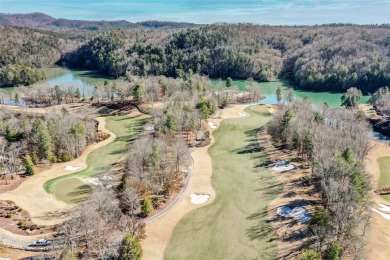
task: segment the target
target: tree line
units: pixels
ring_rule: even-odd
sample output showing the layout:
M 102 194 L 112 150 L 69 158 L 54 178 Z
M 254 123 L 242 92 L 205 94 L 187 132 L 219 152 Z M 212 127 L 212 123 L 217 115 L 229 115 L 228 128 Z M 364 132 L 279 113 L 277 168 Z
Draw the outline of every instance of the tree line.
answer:
M 385 115 L 385 116 L 390 114 L 390 91 L 389 87 L 385 87 L 377 90 L 371 97 L 369 101 L 381 115 Z
M 313 107 L 309 101 L 305 100 L 294 99 L 290 102 L 282 101 L 268 126 L 268 131 L 275 141 L 282 143 L 288 149 L 296 151 L 298 156 L 311 167 L 311 175 L 307 176 L 319 194 L 319 203 L 309 224 L 311 231 L 315 238 L 314 249 L 326 259 L 339 259 L 345 257 L 358 258 L 364 253 L 365 237 L 370 221 L 369 207 L 370 203 L 370 177 L 364 167 L 363 161 L 372 147 L 368 134 L 370 127 L 362 113 L 353 109 L 330 109 L 325 105 L 321 107 Z
M 329 25 L 292 27 L 282 26 L 276 27 L 245 24 L 219 24 L 187 29 L 169 29 L 161 30 L 140 28 L 114 29 L 102 32 L 76 31 L 63 33 L 6 26 L 0 26 L 0 31 L 4 36 L 0 41 L 0 86 L 26 84 L 40 80 L 29 70 L 64 61 L 71 66 L 97 70 L 103 73 L 117 78 L 129 74 L 143 76 L 152 75 L 178 76 L 178 69 L 187 72 L 191 71 L 214 78 L 254 79 L 258 81 L 269 81 L 277 77 L 284 77 L 292 80 L 299 86 L 307 89 L 344 91 L 351 87 L 357 87 L 365 93 L 372 93 L 381 87 L 387 86 L 390 81 L 389 68 L 389 47 L 390 31 L 388 26 Z M 26 77 L 23 68 L 32 77 Z
M 57 63 L 62 57 L 66 53 L 83 41 L 88 36 L 75 36 L 71 34 L 67 35 L 48 31 L 18 27 L 0 25 L 0 35 L 2 36 L 0 40 L 0 88 L 10 86 L 27 85 L 44 80 L 45 78 L 44 74 L 36 69 Z
M 2 108 L 0 111 L 0 169 L 3 173 L 7 173 L 14 176 L 20 168 L 25 168 L 28 174 L 34 174 L 34 166 L 41 163 L 50 164 L 58 161 L 65 162 L 79 156 L 86 147 L 95 141 L 97 126 L 93 119 L 84 114 L 77 115 L 69 113 L 65 108 L 59 113 L 50 113 L 42 115 L 33 115 L 22 113 L 18 113 Z
M 297 27 L 277 27 L 241 24 L 237 25 L 214 25 L 184 30 L 178 32 L 147 30 L 134 32 L 124 31 L 113 31 L 100 35 L 66 57 L 71 65 L 94 69 L 98 69 L 103 73 L 117 77 L 128 73 L 141 76 L 152 75 L 178 76 L 178 70 L 191 71 L 214 78 L 228 78 L 245 79 L 252 78 L 259 81 L 269 81 L 280 76 L 291 79 L 299 86 L 307 89 L 344 91 L 351 87 L 356 87 L 367 93 L 373 93 L 379 88 L 387 85 L 390 80 L 389 68 L 390 64 L 388 56 L 390 33 L 389 28 L 385 26 L 329 26 Z

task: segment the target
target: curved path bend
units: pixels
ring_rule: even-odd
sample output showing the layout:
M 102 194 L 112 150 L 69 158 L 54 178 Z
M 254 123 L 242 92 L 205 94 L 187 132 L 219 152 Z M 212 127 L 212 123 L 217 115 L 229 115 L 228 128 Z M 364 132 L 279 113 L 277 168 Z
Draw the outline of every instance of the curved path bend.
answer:
M 176 225 L 185 215 L 196 209 L 212 202 L 215 197 L 215 192 L 211 184 L 212 172 L 212 160 L 208 153 L 208 149 L 215 141 L 211 134 L 211 144 L 206 147 L 196 148 L 192 154 L 194 164 L 190 178 L 188 178 L 188 187 L 179 196 L 177 203 L 169 207 L 167 211 L 160 215 L 155 219 L 147 220 L 146 231 L 146 239 L 141 242 L 143 253 L 142 259 L 153 260 L 163 259 L 164 253 Z M 238 118 L 240 117 L 239 113 L 243 113 L 245 108 L 251 105 L 244 104 L 246 105 L 235 105 L 223 110 L 220 117 L 216 119 L 211 119 L 209 120 L 219 126 L 223 119 L 234 118 Z M 191 204 L 190 193 L 210 194 L 210 197 L 207 203 L 197 205 Z M 209 129 L 211 133 L 216 129 Z
M 34 175 L 30 177 L 14 190 L 0 194 L 0 200 L 12 200 L 20 207 L 28 211 L 33 222 L 38 225 L 52 225 L 60 223 L 67 218 L 65 211 L 73 206 L 58 200 L 51 194 L 49 194 L 44 190 L 43 185 L 46 181 L 62 176 L 75 173 L 83 170 L 87 168 L 86 159 L 91 152 L 114 141 L 116 137 L 115 134 L 109 131 L 105 127 L 106 122 L 104 117 L 98 117 L 99 129 L 110 134 L 109 138 L 101 142 L 91 145 L 84 150 L 81 156 L 72 161 L 63 163 L 58 163 L 46 170 L 39 171 Z M 68 164 L 75 167 L 82 167 L 77 171 L 66 171 L 65 168 Z

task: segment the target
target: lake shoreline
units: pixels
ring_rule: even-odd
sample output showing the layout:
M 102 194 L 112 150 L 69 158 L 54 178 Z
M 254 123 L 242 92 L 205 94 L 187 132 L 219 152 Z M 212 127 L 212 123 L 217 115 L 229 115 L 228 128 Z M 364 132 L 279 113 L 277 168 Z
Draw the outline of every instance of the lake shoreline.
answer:
M 58 66 L 52 66 L 40 69 L 44 72 L 47 79 L 41 83 L 47 83 L 53 86 L 58 85 L 64 89 L 71 84 L 78 87 L 82 96 L 89 97 L 93 96 L 94 88 L 96 84 L 102 84 L 106 81 L 110 82 L 114 79 L 101 74 L 97 71 L 93 70 L 77 69 Z M 278 86 L 282 86 L 283 96 L 289 88 L 293 88 L 296 96 L 300 98 L 309 98 L 314 105 L 322 105 L 326 102 L 331 108 L 341 107 L 341 100 L 342 92 L 326 91 L 310 90 L 304 89 L 299 87 L 289 80 L 281 78 L 276 78 L 275 80 L 268 82 L 254 82 L 255 85 L 261 87 L 261 94 L 266 97 L 259 104 L 277 104 L 276 93 L 275 93 Z M 6 105 L 15 105 L 13 92 L 18 88 L 16 86 L 11 88 L 0 88 L 6 91 L 8 96 L 12 96 L 7 99 L 3 98 Z M 233 86 L 237 87 L 239 90 L 244 91 L 246 86 L 250 81 L 248 80 L 233 80 Z M 225 87 L 225 81 L 218 79 L 210 79 L 210 87 L 217 86 L 218 84 Z M 363 96 L 361 102 L 362 103 L 366 103 L 370 96 Z

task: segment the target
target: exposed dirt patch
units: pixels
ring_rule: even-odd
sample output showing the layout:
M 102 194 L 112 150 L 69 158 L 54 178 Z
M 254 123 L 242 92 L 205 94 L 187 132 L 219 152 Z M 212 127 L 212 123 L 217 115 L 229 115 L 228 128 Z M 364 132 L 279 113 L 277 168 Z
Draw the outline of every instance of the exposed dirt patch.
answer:
M 3 193 L 12 190 L 16 188 L 24 181 L 28 178 L 27 176 L 23 175 L 16 174 L 13 179 L 8 176 L 4 175 L 1 177 L 0 178 L 0 193 Z
M 22 235 L 27 235 L 27 236 L 31 235 L 46 234 L 51 233 L 54 231 L 53 227 L 39 226 L 32 222 L 31 218 L 28 212 L 19 207 L 10 201 L 0 201 L 0 227 L 15 234 Z
M 23 251 L 25 250 L 12 249 L 1 245 L 1 241 L 0 244 L 0 259 L 10 259 L 12 260 L 25 258 L 34 256 L 43 255 L 46 253 L 39 252 Z

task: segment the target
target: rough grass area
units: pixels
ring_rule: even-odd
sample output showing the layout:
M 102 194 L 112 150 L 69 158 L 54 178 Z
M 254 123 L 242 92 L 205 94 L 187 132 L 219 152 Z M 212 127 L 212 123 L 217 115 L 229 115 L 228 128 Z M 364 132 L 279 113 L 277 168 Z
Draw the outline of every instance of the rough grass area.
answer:
M 255 106 L 245 110 L 251 117 L 223 120 L 219 128 L 213 134 L 216 143 L 209 149 L 209 153 L 212 158 L 213 166 L 213 172 L 212 183 L 217 195 L 214 201 L 210 204 L 191 212 L 179 222 L 174 232 L 165 254 L 165 259 L 276 259 L 276 247 L 273 241 L 273 232 L 271 226 L 266 221 L 266 209 L 269 202 L 282 192 L 282 186 L 273 173 L 266 169 L 267 155 L 259 146 L 257 136 L 258 131 L 270 119 L 267 110 Z
M 82 179 L 97 175 L 109 169 L 112 165 L 120 160 L 125 154 L 129 144 L 141 132 L 145 121 L 143 120 L 126 115 L 122 116 L 111 116 L 106 119 L 106 128 L 116 135 L 116 139 L 112 142 L 102 147 L 91 152 L 87 158 L 87 162 L 88 168 L 77 173 L 67 175 L 47 181 L 44 185 L 44 189 L 49 193 L 53 193 L 57 198 L 68 203 L 73 203 L 77 202 L 88 194 L 89 187 L 83 183 Z
M 378 188 L 381 188 L 390 187 L 390 156 L 385 156 L 387 157 L 382 157 L 378 159 L 378 163 L 380 168 L 380 175 L 378 184 Z M 381 197 L 390 202 L 390 195 L 382 195 Z

